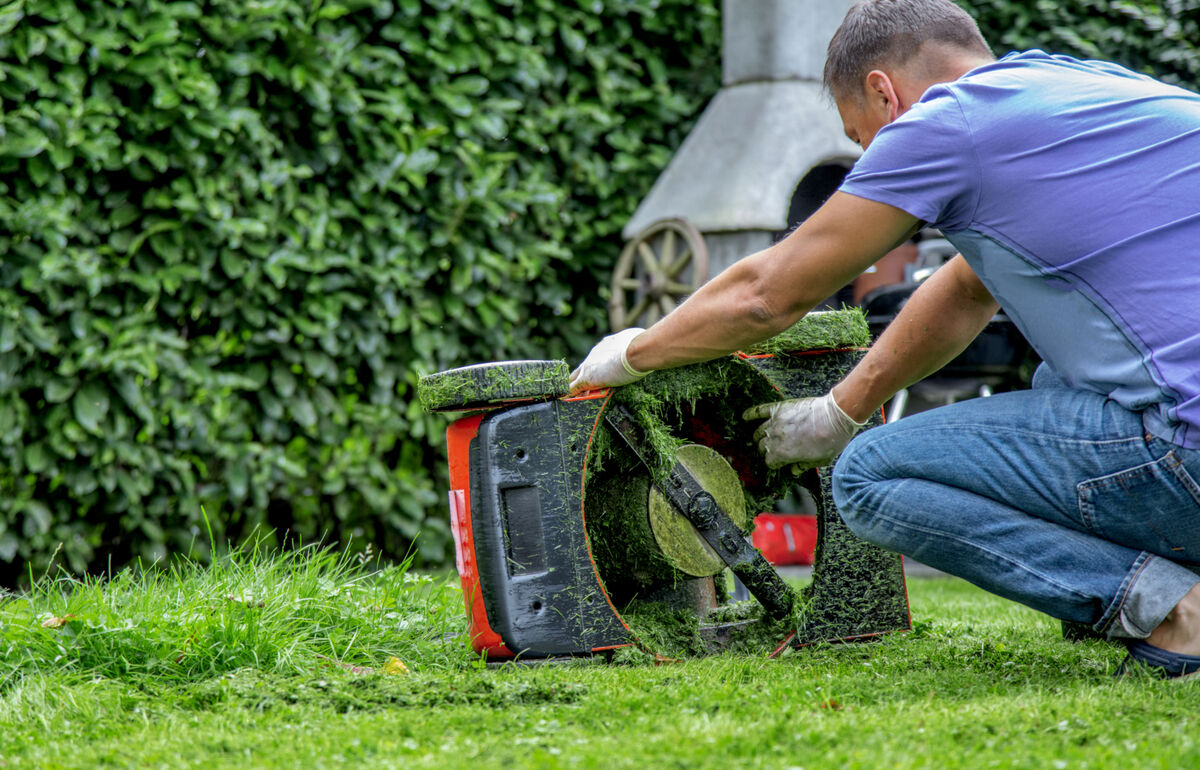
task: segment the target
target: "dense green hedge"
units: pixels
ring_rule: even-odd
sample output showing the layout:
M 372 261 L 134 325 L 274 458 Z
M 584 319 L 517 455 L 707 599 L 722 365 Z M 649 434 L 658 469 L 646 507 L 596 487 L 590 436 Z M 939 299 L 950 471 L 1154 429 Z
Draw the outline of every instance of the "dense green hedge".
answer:
M 1133 69 L 1194 90 L 1200 90 L 1200 0 L 956 0 L 975 17 L 988 40 L 1000 56 L 1008 51 L 1034 48 L 1086 58 L 1113 60 Z
M 602 285 L 620 245 L 617 233 L 719 83 L 719 25 L 715 0 L 264 0 L 253 2 L 15 0 L 0 8 L 0 569 L 8 581 L 28 563 L 37 571 L 61 543 L 60 563 L 76 569 L 208 547 L 208 524 L 218 542 L 239 539 L 260 524 L 310 539 L 323 535 L 403 556 L 414 536 L 425 559 L 444 559 L 447 541 L 441 417 L 426 417 L 412 395 L 418 374 L 501 357 L 576 357 L 604 327 Z

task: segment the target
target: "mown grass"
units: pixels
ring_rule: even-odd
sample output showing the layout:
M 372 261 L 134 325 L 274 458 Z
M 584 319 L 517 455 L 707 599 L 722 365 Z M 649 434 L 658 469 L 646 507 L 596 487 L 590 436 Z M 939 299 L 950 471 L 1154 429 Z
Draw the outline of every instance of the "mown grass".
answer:
M 372 571 L 325 548 L 282 554 L 241 553 L 208 569 L 187 565 L 167 571 L 123 572 L 106 581 L 43 580 L 30 594 L 0 601 L 0 766 L 33 768 L 156 767 L 586 768 L 1065 767 L 1200 767 L 1196 714 L 1200 709 L 1200 684 L 1112 677 L 1123 652 L 1109 643 L 1065 643 L 1056 622 L 955 580 L 910 580 L 916 631 L 868 644 L 824 645 L 791 652 L 778 660 L 732 655 L 661 666 L 588 664 L 488 669 L 462 646 L 462 598 L 451 580 L 413 574 L 401 566 Z

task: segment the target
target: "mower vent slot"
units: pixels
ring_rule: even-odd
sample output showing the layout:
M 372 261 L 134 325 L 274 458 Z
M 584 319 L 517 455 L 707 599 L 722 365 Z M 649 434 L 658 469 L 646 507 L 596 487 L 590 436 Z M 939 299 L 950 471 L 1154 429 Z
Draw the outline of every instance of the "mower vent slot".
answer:
M 501 489 L 502 511 L 504 522 L 508 571 L 511 576 L 534 574 L 546 571 L 546 560 L 541 508 L 538 488 L 534 486 L 525 486 Z

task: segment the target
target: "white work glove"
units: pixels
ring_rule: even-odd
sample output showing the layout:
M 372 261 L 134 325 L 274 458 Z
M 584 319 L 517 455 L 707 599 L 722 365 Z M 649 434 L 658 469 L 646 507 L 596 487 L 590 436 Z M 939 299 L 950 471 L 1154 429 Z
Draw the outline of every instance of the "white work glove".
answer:
M 748 420 L 767 419 L 755 432 L 754 438 L 765 457 L 768 467 L 775 468 L 794 463 L 797 470 L 828 465 L 866 424 L 854 422 L 837 404 L 831 393 L 817 398 L 804 398 L 756 405 L 745 411 L 742 418 Z
M 646 376 L 650 372 L 639 372 L 631 367 L 626 357 L 627 349 L 632 340 L 643 332 L 643 328 L 629 328 L 603 338 L 590 352 L 584 361 L 570 375 L 569 389 L 571 393 L 588 390 L 625 385 L 636 381 Z

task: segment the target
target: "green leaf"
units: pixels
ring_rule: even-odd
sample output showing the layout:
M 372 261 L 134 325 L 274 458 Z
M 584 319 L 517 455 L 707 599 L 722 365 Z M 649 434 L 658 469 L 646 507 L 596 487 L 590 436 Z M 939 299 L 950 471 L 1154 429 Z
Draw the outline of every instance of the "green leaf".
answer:
M 228 482 L 231 498 L 236 502 L 241 502 L 245 500 L 247 495 L 249 483 L 249 470 L 245 461 L 230 463 L 226 477 Z
M 10 135 L 0 138 L 0 156 L 9 156 L 17 158 L 31 158 L 38 155 L 50 145 L 48 139 L 39 132 L 32 132 L 14 135 Z
M 66 401 L 75 393 L 76 387 L 76 381 L 55 377 L 48 379 L 44 387 L 44 396 L 48 403 L 60 403 Z
M 154 421 L 154 415 L 147 402 L 141 387 L 134 376 L 126 374 L 114 378 L 115 389 L 125 403 L 141 420 L 152 425 Z
M 19 542 L 17 538 L 10 532 L 5 531 L 0 537 L 0 560 L 7 562 L 13 562 L 18 552 Z
M 72 408 L 75 419 L 85 430 L 94 435 L 100 435 L 102 430 L 102 423 L 109 411 L 109 398 L 107 392 L 100 384 L 92 382 L 84 386 L 77 392 L 72 401 Z
M 24 458 L 26 470 L 35 474 L 41 474 L 49 468 L 53 460 L 53 456 L 44 443 L 40 442 L 25 446 L 24 453 Z
M 23 502 L 20 507 L 25 516 L 24 534 L 28 537 L 43 535 L 49 532 L 53 522 L 53 517 L 48 507 L 39 501 L 29 500 Z
M 12 32 L 25 16 L 23 4 L 15 3 L 6 8 L 0 10 L 0 35 L 7 35 Z
M 306 429 L 310 430 L 316 427 L 317 423 L 317 415 L 312 403 L 307 397 L 296 398 L 289 402 L 289 410 L 297 423 Z
M 467 75 L 456 78 L 452 81 L 451 86 L 457 92 L 469 96 L 480 96 L 487 92 L 490 85 L 488 79 L 480 75 Z
M 277 364 L 272 368 L 271 377 L 272 384 L 278 395 L 285 399 L 291 398 L 297 392 L 297 382 L 295 376 L 286 368 L 281 364 Z

